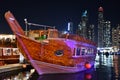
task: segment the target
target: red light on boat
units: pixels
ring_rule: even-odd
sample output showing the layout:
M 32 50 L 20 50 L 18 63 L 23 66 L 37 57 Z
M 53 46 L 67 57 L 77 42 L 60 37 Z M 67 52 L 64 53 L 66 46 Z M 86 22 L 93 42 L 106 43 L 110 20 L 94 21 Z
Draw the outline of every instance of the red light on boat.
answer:
M 91 68 L 91 64 L 88 62 L 86 63 L 85 64 L 85 68 L 90 69 Z
M 91 80 L 92 76 L 91 74 L 86 74 L 85 77 L 86 78 L 84 79 Z

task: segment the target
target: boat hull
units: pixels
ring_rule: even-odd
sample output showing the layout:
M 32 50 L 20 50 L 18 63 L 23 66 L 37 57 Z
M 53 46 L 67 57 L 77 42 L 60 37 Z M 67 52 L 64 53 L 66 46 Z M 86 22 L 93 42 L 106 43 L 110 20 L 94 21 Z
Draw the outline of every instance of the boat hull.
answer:
M 67 73 L 75 73 L 86 70 L 88 69 L 85 67 L 85 62 L 80 63 L 78 67 L 77 65 L 73 67 L 65 66 L 58 65 L 44 62 L 39 61 L 35 60 L 31 60 L 31 62 L 30 60 L 31 64 L 36 70 L 39 75 L 50 74 L 54 74 Z M 93 65 L 94 67 L 94 61 L 92 61 L 90 63 L 92 68 Z

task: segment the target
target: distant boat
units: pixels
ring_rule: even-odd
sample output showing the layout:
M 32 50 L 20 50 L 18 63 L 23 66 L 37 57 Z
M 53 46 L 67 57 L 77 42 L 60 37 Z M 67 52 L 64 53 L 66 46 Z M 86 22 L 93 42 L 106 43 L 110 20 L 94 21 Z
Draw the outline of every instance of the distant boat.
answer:
M 54 29 L 40 30 L 34 30 L 35 33 L 31 34 L 32 36 L 30 37 L 26 36 L 22 28 L 17 21 L 13 15 L 10 11 L 9 11 L 5 13 L 5 18 L 7 21 L 12 30 L 16 36 L 17 38 L 19 48 L 21 52 L 22 52 L 26 59 L 28 59 L 31 64 L 35 69 L 38 73 L 40 75 L 47 74 L 64 73 L 74 73 L 88 69 L 90 69 L 94 64 L 96 55 L 96 51 L 97 49 L 95 43 L 91 41 L 77 35 L 69 34 L 63 34 L 63 35 L 58 32 L 58 30 L 53 28 Z
M 6 47 L 0 47 L 0 66 L 7 65 L 5 64 L 10 64 L 19 63 L 19 60 L 20 56 L 18 48 Z

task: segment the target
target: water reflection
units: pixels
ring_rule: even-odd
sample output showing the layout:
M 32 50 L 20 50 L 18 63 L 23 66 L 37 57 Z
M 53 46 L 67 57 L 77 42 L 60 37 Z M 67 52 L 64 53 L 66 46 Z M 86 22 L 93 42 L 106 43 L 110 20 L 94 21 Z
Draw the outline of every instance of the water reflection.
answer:
M 96 61 L 95 67 L 96 71 L 93 73 L 97 74 L 94 76 L 98 79 L 95 80 L 120 80 L 120 62 L 119 64 L 120 59 L 120 55 L 110 55 L 107 57 L 104 55 L 99 55 L 101 56 L 97 56 Z
M 25 71 L 24 70 L 20 70 L 4 73 L 0 74 L 0 80 L 120 80 L 120 65 L 119 60 L 120 62 L 120 56 L 118 55 L 111 55 L 108 57 L 104 56 L 106 55 L 100 55 L 102 56 L 97 56 L 96 59 L 95 66 L 89 70 L 83 71 L 78 73 L 70 74 L 57 74 L 45 75 L 41 75 L 39 76 L 35 70 L 36 69 L 29 69 Z
M 0 80 L 92 80 L 92 78 L 93 74 L 92 74 L 94 71 L 94 67 L 89 70 L 83 71 L 78 73 L 66 74 L 56 74 L 42 75 L 39 76 L 36 72 L 35 69 L 31 69 L 26 71 L 21 70 L 23 71 L 18 70 L 20 71 L 14 71 L 0 74 L 1 78 Z
M 5 73 L 0 74 L 1 79 L 0 80 L 29 80 L 30 76 L 36 71 L 33 69 L 28 70 L 30 71 L 19 70 Z
M 92 76 L 94 75 L 92 74 L 94 70 L 94 68 L 91 69 L 90 70 L 83 71 L 78 73 L 72 73 L 72 74 L 51 74 L 51 75 L 42 75 L 42 76 L 39 76 L 37 74 L 33 74 L 32 77 L 30 78 L 30 80 L 92 80 Z M 38 76 L 38 77 L 37 76 Z M 37 77 L 37 78 L 36 78 Z
M 114 78 L 118 80 L 120 79 L 120 61 L 119 63 L 120 59 L 120 56 L 118 56 L 114 55 L 113 57 L 114 69 L 113 67 L 114 73 Z

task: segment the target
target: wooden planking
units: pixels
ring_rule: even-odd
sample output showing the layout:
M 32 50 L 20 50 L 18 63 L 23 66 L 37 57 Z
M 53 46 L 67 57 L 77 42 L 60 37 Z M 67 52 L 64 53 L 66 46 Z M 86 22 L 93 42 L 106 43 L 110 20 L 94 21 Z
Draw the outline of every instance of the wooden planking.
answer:
M 73 67 L 73 59 L 68 58 L 73 54 L 71 54 L 71 50 L 63 41 L 59 40 L 49 40 L 49 43 L 47 44 L 38 43 L 38 42 L 31 40 L 28 38 L 20 37 L 20 40 L 21 38 L 23 42 L 26 47 L 26 48 L 30 54 L 32 58 L 36 60 L 45 61 L 51 63 L 65 65 L 67 66 L 72 65 Z M 55 53 L 56 50 L 63 50 L 64 51 L 64 55 L 62 56 L 56 56 Z M 23 50 L 22 52 L 24 52 Z
M 21 34 L 24 35 L 24 31 L 23 30 L 19 24 L 18 22 L 10 11 L 9 11 L 5 13 L 5 18 L 10 26 L 13 32 L 16 33 L 16 32 Z
M 61 38 L 71 39 L 82 42 L 96 46 L 96 42 L 95 44 L 94 42 L 83 37 L 75 34 L 63 34 L 65 35 L 61 35 Z
M 28 51 L 32 58 L 37 60 L 42 59 L 38 56 L 40 56 L 41 49 L 40 48 L 41 44 L 32 40 L 28 38 L 20 37 L 19 35 L 20 39 L 22 39 L 22 40 L 24 44 L 24 45 Z M 19 44 L 20 47 L 18 48 L 21 48 L 22 52 L 24 52 L 24 50 Z M 27 56 L 27 55 L 26 54 L 26 56 Z

